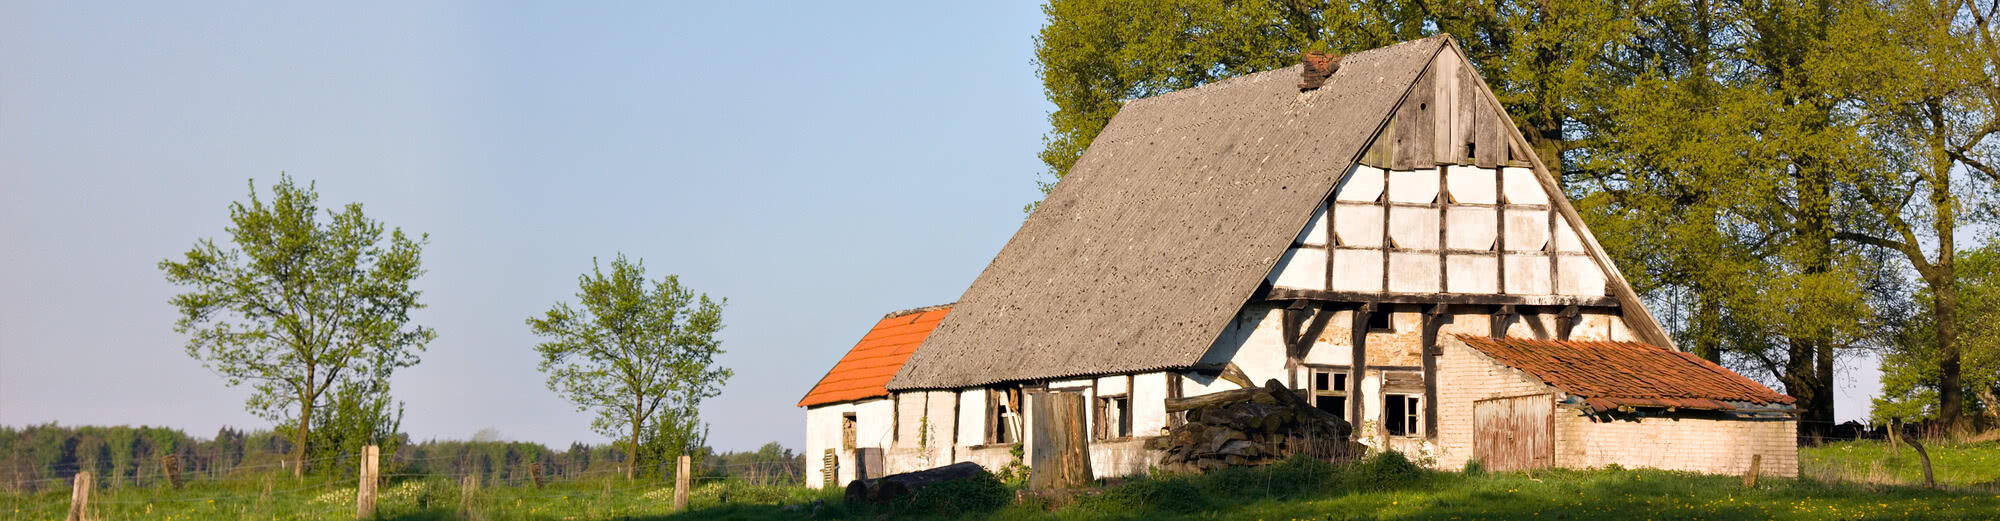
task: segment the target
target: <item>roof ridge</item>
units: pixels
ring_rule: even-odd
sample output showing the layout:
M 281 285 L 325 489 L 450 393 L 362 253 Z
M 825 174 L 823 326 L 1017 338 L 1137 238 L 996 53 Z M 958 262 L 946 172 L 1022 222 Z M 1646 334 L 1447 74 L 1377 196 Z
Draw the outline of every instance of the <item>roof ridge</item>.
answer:
M 884 320 L 897 317 L 949 308 L 956 304 L 956 302 L 949 302 L 947 303 L 906 309 L 895 311 L 886 314 L 881 318 Z

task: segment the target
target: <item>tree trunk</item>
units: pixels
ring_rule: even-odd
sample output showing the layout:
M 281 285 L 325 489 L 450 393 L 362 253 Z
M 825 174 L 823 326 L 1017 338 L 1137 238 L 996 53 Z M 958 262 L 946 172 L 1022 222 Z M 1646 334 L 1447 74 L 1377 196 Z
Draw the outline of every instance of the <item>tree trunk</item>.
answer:
M 306 445 L 310 430 L 310 426 L 313 409 L 313 400 L 308 393 L 301 393 L 301 411 L 295 440 L 294 457 L 294 478 L 302 477 L 306 452 Z
M 1961 380 L 1961 356 L 1956 343 L 1958 328 L 1956 313 L 1957 308 L 1955 283 L 1956 279 L 1950 251 L 1951 238 L 1943 235 L 1940 239 L 1941 249 L 1941 258 L 1934 270 L 1937 274 L 1937 280 L 1931 282 L 1933 297 L 1933 311 L 1936 321 L 1936 340 L 1940 355 L 1938 389 L 1940 401 L 1940 423 L 1947 429 L 1958 429 L 1962 418 L 1963 396 Z
M 636 473 L 636 466 L 639 459 L 639 441 L 641 433 L 642 420 L 637 417 L 635 409 L 632 424 L 632 433 L 629 444 L 629 451 L 626 477 L 628 481 L 635 479 Z

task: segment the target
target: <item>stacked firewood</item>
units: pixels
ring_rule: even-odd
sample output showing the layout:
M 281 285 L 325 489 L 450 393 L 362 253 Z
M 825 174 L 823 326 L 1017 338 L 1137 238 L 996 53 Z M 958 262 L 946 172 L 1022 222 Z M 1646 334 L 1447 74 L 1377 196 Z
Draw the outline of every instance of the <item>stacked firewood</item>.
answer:
M 1341 459 L 1360 452 L 1349 443 L 1350 425 L 1335 415 L 1313 407 L 1303 398 L 1273 379 L 1262 388 L 1254 387 L 1167 401 L 1169 414 L 1185 410 L 1185 422 L 1172 428 L 1168 435 L 1148 440 L 1147 449 L 1164 451 L 1160 465 L 1170 471 L 1198 472 L 1232 466 L 1250 466 L 1274 463 L 1299 454 L 1320 459 Z

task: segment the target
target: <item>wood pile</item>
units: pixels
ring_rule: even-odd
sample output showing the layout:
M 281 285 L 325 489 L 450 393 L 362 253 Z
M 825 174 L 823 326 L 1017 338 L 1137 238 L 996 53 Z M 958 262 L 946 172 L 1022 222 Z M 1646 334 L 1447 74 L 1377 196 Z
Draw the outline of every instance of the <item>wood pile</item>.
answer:
M 1339 459 L 1362 453 L 1360 448 L 1348 443 L 1352 427 L 1339 417 L 1311 406 L 1305 399 L 1275 380 L 1270 380 L 1261 388 L 1253 387 L 1167 401 L 1167 412 L 1186 411 L 1185 423 L 1172 428 L 1168 435 L 1148 440 L 1146 448 L 1166 452 L 1159 464 L 1171 471 L 1198 472 L 1233 466 L 1253 466 L 1278 462 L 1298 454 L 1320 459 Z

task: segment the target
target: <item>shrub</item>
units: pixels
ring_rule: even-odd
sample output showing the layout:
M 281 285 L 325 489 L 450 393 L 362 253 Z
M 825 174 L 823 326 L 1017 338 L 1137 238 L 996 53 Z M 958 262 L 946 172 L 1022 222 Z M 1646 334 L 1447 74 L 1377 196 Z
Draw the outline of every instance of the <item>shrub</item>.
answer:
M 1012 491 L 993 474 L 983 470 L 971 478 L 937 483 L 924 488 L 915 494 L 897 501 L 896 509 L 903 513 L 943 517 L 953 517 L 968 513 L 993 511 L 1005 506 L 1013 499 Z
M 1471 477 L 1482 476 L 1486 474 L 1486 470 L 1483 465 L 1483 461 L 1476 459 L 1469 459 L 1465 464 L 1463 471 L 1465 475 Z
M 1208 508 L 1207 495 L 1186 477 L 1172 476 L 1161 478 L 1138 478 L 1119 486 L 1110 488 L 1098 495 L 1082 498 L 1079 506 L 1086 510 L 1102 513 L 1127 515 L 1137 512 L 1194 513 Z
M 1392 489 L 1415 483 L 1423 477 L 1425 471 L 1396 451 L 1388 451 L 1369 456 L 1352 465 L 1345 477 L 1345 485 L 1350 488 L 1361 489 Z

